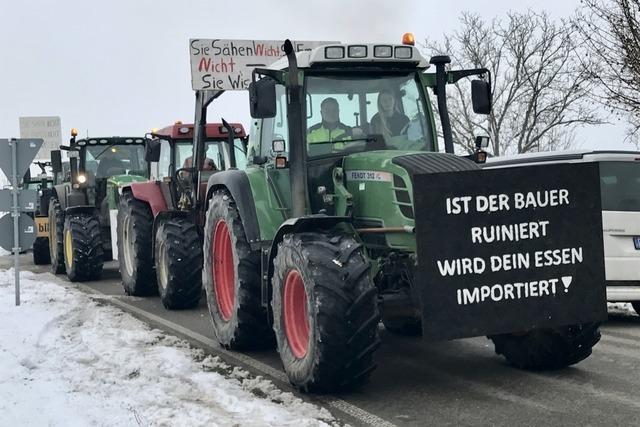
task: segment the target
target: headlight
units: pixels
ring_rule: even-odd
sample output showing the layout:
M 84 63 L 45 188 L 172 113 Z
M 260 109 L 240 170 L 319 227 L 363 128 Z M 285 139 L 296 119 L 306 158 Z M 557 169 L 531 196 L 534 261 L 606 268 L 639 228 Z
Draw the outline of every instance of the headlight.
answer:
M 85 183 L 86 181 L 86 176 L 82 174 L 79 174 L 77 177 L 77 182 L 81 184 Z

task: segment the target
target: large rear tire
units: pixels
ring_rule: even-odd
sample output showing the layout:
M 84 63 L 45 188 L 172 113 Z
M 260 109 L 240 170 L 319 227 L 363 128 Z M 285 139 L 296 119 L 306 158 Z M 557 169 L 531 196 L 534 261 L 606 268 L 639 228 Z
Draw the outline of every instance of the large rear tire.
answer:
M 54 274 L 60 274 L 65 273 L 64 246 L 64 213 L 58 200 L 53 194 L 50 199 L 48 212 L 49 224 L 49 249 L 51 264 L 51 272 Z
M 282 362 L 291 383 L 304 391 L 328 392 L 355 388 L 365 383 L 374 369 L 373 354 L 379 346 L 378 325 L 380 317 L 377 305 L 377 292 L 370 274 L 370 264 L 364 253 L 362 245 L 349 235 L 308 232 L 284 236 L 274 260 L 273 293 L 272 303 L 274 320 L 274 329 Z
M 202 241 L 195 224 L 185 218 L 178 217 L 164 221 L 156 231 L 155 252 L 155 262 L 158 285 L 161 300 L 165 308 L 172 310 L 190 308 L 198 305 L 202 286 L 201 282 L 202 260 Z
M 49 241 L 48 237 L 37 237 L 34 243 L 32 248 L 33 252 L 33 261 L 35 265 L 45 265 L 50 264 L 51 260 L 50 256 Z
M 157 286 L 153 252 L 152 250 L 153 216 L 148 204 L 137 199 L 128 191 L 122 194 L 118 205 L 117 228 L 118 261 L 124 289 L 128 295 L 139 296 L 145 296 L 157 293 Z
M 260 252 L 251 250 L 236 204 L 229 194 L 222 190 L 216 192 L 211 199 L 207 213 L 205 229 L 203 281 L 207 296 L 207 304 L 217 340 L 224 347 L 232 349 L 250 349 L 272 347 L 274 342 L 273 332 L 269 322 L 267 310 L 261 305 Z
M 65 267 L 67 276 L 72 282 L 79 281 L 97 280 L 101 277 L 103 269 L 104 255 L 102 246 L 101 231 L 101 227 L 98 218 L 92 214 L 82 213 L 73 213 L 66 216 L 64 224 L 64 251 Z
M 563 368 L 578 363 L 591 355 L 593 346 L 600 340 L 599 323 L 589 323 L 581 325 L 574 325 L 558 328 L 533 330 L 523 334 L 503 334 L 488 337 L 494 342 L 496 354 L 502 354 L 509 363 L 521 369 L 536 370 L 547 370 Z

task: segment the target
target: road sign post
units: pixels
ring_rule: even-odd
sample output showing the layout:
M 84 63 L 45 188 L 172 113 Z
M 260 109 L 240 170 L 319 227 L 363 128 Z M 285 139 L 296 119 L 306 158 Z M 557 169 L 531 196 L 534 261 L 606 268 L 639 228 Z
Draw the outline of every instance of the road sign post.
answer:
M 20 279 L 19 275 L 20 265 L 19 254 L 22 247 L 28 248 L 33 244 L 37 231 L 34 224 L 33 219 L 21 212 L 35 210 L 35 203 L 27 201 L 35 199 L 35 190 L 20 189 L 20 179 L 25 173 L 43 143 L 43 139 L 0 139 L 0 168 L 11 181 L 11 190 L 0 190 L 4 193 L 0 197 L 0 211 L 9 211 L 12 221 L 0 219 L 0 235 L 4 236 L 0 240 L 0 246 L 13 251 L 14 257 L 15 291 L 15 305 L 20 306 Z M 7 197 L 6 192 L 11 192 L 11 197 Z M 12 235 L 13 239 L 3 238 Z M 8 231 L 12 229 L 12 233 Z

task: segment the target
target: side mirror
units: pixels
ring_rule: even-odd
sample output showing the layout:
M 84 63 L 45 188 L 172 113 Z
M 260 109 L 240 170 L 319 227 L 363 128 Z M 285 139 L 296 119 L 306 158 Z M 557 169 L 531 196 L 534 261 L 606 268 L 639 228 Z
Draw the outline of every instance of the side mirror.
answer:
M 250 113 L 252 118 L 273 118 L 276 114 L 276 96 L 275 81 L 267 76 L 249 84 Z
M 160 161 L 161 148 L 161 144 L 160 140 L 156 139 L 150 139 L 146 141 L 145 150 L 145 161 L 151 163 Z
M 474 112 L 478 114 L 490 114 L 492 106 L 491 86 L 489 82 L 483 80 L 477 79 L 472 81 L 472 103 Z
M 52 171 L 54 176 L 59 173 L 62 172 L 62 162 L 61 151 L 59 150 L 52 150 L 50 153 L 51 159 L 51 163 Z

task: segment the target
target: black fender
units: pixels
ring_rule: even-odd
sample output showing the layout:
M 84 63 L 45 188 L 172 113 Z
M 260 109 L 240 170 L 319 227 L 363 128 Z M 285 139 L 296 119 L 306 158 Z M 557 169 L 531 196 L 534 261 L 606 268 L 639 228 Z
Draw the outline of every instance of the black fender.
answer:
M 283 239 L 286 234 L 297 233 L 308 231 L 328 230 L 340 225 L 351 231 L 354 235 L 358 235 L 352 223 L 352 218 L 344 216 L 310 215 L 305 217 L 291 218 L 282 223 L 276 233 L 267 252 L 266 249 L 262 251 L 262 302 L 263 306 L 268 306 L 271 296 L 271 281 L 273 274 L 273 261 L 277 253 L 278 245 Z
M 91 205 L 76 205 L 78 206 L 73 206 L 65 208 L 64 211 L 65 216 L 71 214 L 91 214 L 97 216 L 98 216 L 98 210 L 95 206 Z
M 207 185 L 207 193 L 205 208 L 205 212 L 208 208 L 209 202 L 215 190 L 223 188 L 229 191 L 237 206 L 244 229 L 246 237 L 253 250 L 260 248 L 260 234 L 255 205 L 248 177 L 244 171 L 238 170 L 227 170 L 214 173 L 210 176 Z
M 67 191 L 66 188 L 69 185 L 62 184 L 58 184 L 53 187 L 53 190 L 52 195 L 56 197 L 60 205 L 63 210 L 66 208 L 66 196 L 65 196 Z
M 158 213 L 155 217 L 153 223 L 151 247 L 152 249 L 152 254 L 155 254 L 155 246 L 156 236 L 157 230 L 162 222 L 171 219 L 180 217 L 183 218 L 191 218 L 191 220 L 195 222 L 194 213 L 190 211 L 174 210 L 166 210 Z
M 84 206 L 88 205 L 88 202 L 85 191 L 78 189 L 73 189 L 69 183 L 54 186 L 56 198 L 57 197 L 62 209 L 65 210 L 70 207 L 80 206 Z

